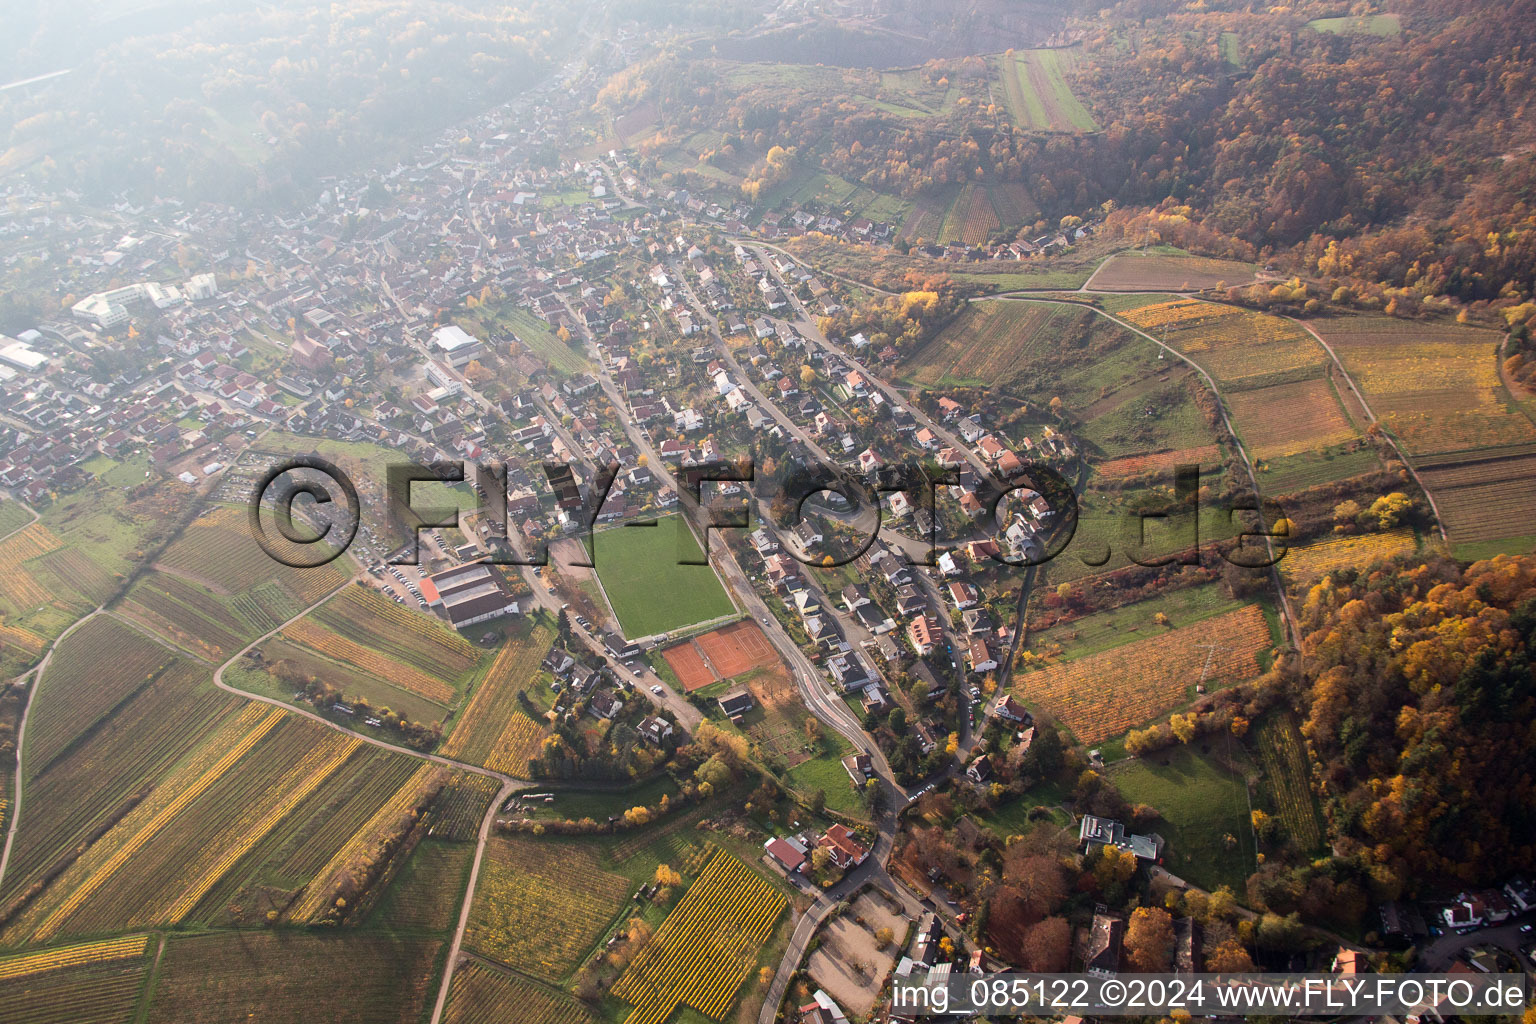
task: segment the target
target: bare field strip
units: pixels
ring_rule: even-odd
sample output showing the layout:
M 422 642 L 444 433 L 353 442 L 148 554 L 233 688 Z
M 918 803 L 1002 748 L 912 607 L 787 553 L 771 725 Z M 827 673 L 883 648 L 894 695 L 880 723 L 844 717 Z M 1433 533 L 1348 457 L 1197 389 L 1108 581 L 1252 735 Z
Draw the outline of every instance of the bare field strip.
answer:
M 1233 286 L 1251 282 L 1256 274 L 1254 265 L 1233 261 L 1191 256 L 1121 254 L 1112 257 L 1100 268 L 1091 281 L 1092 290 L 1119 291 L 1153 291 L 1174 292 L 1208 290 L 1222 284 Z
M 1235 427 L 1253 458 L 1262 459 L 1293 455 L 1338 445 L 1359 437 L 1338 401 L 1328 380 L 1314 378 L 1252 390 L 1229 392 L 1225 397 L 1233 416 Z
M 1536 507 L 1536 455 L 1472 464 L 1419 468 L 1419 475 L 1433 494 L 1450 538 L 1457 543 L 1523 536 L 1533 533 L 1533 511 Z
M 1199 682 L 1209 690 L 1255 677 L 1260 670 L 1257 654 L 1270 645 L 1270 630 L 1257 606 L 1249 606 L 1095 654 L 1016 675 L 1012 689 L 1023 700 L 1057 715 L 1082 743 L 1092 744 L 1108 740 L 1190 701 Z
M 1177 465 L 1196 464 L 1203 467 L 1220 466 L 1222 459 L 1222 452 L 1219 445 L 1204 445 L 1196 447 L 1112 459 L 1096 466 L 1098 473 L 1107 478 L 1122 478 L 1146 474 L 1171 472 Z

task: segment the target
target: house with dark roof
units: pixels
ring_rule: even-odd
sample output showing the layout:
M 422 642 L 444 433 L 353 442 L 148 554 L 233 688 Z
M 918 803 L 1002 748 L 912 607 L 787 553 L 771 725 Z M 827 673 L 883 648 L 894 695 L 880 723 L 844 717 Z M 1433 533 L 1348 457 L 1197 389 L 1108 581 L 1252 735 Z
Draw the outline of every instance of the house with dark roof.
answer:
M 983 754 L 972 761 L 965 773 L 968 779 L 975 783 L 980 784 L 990 779 L 993 773 L 992 765 L 988 755 Z
M 988 709 L 988 715 L 1019 724 L 1028 724 L 1032 719 L 1031 713 L 1014 699 L 1010 694 L 1005 693 L 993 704 Z
M 672 724 L 659 716 L 654 715 L 645 717 L 638 725 L 636 730 L 642 738 L 653 745 L 660 746 L 673 735 L 674 730 Z
M 602 689 L 593 695 L 589 704 L 589 709 L 596 717 L 606 720 L 612 719 L 622 707 L 622 703 L 612 691 Z
M 864 753 L 855 753 L 843 758 L 842 763 L 854 785 L 861 787 L 867 782 L 873 772 L 872 761 L 869 755 Z
M 738 688 L 718 698 L 718 704 L 724 714 L 734 722 L 738 722 L 754 706 L 751 694 L 744 688 Z
M 1100 978 L 1115 976 L 1119 972 L 1121 949 L 1125 926 L 1123 919 L 1108 914 L 1106 908 L 1100 906 L 1096 911 L 1084 950 L 1084 971 Z

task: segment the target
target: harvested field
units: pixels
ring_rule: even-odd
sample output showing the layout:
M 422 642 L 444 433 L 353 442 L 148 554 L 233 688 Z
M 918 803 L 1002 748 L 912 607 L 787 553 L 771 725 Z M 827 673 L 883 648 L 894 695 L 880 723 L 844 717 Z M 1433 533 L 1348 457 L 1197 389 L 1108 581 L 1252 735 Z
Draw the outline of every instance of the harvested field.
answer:
M 1416 323 L 1372 315 L 1318 319 L 1309 325 L 1327 340 L 1358 385 L 1383 427 L 1392 432 L 1412 456 L 1469 451 L 1536 442 L 1536 426 L 1513 406 L 1499 378 L 1497 349 L 1500 337 L 1492 332 L 1441 323 Z
M 1179 292 L 1211 289 L 1221 282 L 1231 286 L 1250 282 L 1256 273 L 1253 265 L 1232 261 L 1191 256 L 1157 255 L 1141 255 L 1122 253 L 1112 257 L 1101 266 L 1090 282 L 1091 289 L 1111 291 L 1156 291 Z
M 1448 534 L 1453 542 L 1459 543 L 1528 536 L 1536 532 L 1531 510 L 1536 507 L 1536 455 L 1464 464 L 1419 468 L 1420 477 L 1434 495 Z
M 1253 458 L 1264 459 L 1293 455 L 1345 443 L 1360 436 L 1347 418 L 1328 379 L 1315 378 L 1249 390 L 1232 391 L 1225 396 L 1237 430 Z
M 1178 707 L 1195 697 L 1195 685 L 1203 683 L 1208 691 L 1254 677 L 1261 671 L 1257 655 L 1271 645 L 1269 628 L 1257 606 L 1252 605 L 1096 654 L 1015 675 L 1013 690 L 1019 698 L 1056 715 L 1085 745 L 1102 742 Z
M 1100 464 L 1096 468 L 1101 475 L 1108 478 L 1120 478 L 1157 473 L 1170 474 L 1176 466 L 1183 464 L 1197 464 L 1203 467 L 1220 466 L 1222 459 L 1222 451 L 1219 445 L 1205 445 L 1197 447 L 1115 459 Z

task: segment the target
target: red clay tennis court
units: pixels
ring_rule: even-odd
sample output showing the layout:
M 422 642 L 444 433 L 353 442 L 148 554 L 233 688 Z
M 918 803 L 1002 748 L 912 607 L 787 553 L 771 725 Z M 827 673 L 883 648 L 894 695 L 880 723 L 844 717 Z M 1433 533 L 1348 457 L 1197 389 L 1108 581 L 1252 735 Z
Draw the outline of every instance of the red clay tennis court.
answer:
M 730 678 L 752 669 L 777 663 L 779 659 L 776 652 L 757 624 L 749 620 L 743 620 L 699 636 L 695 641 L 721 678 Z
M 662 655 L 687 693 L 709 685 L 714 682 L 716 678 L 693 641 L 688 641 L 664 650 Z

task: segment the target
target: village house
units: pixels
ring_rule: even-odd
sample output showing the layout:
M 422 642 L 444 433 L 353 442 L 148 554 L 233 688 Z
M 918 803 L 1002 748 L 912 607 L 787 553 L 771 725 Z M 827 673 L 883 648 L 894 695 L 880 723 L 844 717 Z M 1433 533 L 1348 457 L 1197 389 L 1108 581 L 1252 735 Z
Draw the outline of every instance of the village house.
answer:
M 867 858 L 869 851 L 858 841 L 847 827 L 839 823 L 830 827 L 817 842 L 817 848 L 827 851 L 833 864 L 840 869 L 846 870 L 859 865 Z

